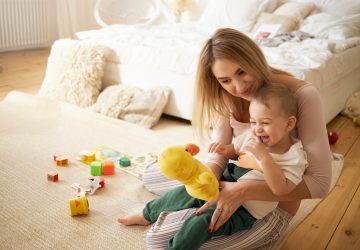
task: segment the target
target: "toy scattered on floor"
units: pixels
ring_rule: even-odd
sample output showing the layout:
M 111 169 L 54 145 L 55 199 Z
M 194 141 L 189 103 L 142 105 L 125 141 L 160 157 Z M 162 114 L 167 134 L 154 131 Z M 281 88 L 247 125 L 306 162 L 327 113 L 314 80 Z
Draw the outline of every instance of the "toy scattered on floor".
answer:
M 130 159 L 126 157 L 123 157 L 119 159 L 119 162 L 120 166 L 127 167 L 131 165 L 131 163 Z
M 80 196 L 93 195 L 97 189 L 102 188 L 105 186 L 105 182 L 104 178 L 100 176 L 95 176 L 97 177 L 90 177 L 88 180 L 88 184 L 85 186 L 80 185 L 82 184 L 77 183 L 73 183 L 71 186 L 75 191 L 77 196 Z
M 102 174 L 102 162 L 100 161 L 93 161 L 92 163 L 91 161 L 90 168 L 90 172 L 92 176 L 101 176 Z
M 47 176 L 48 181 L 57 182 L 58 180 L 58 173 L 48 173 Z
M 102 163 L 102 174 L 107 175 L 111 175 L 115 174 L 115 166 L 114 162 L 107 160 Z
M 54 155 L 54 161 L 55 161 L 57 166 L 64 166 L 68 165 L 69 161 L 68 162 L 68 157 L 64 155 Z
M 105 184 L 105 179 L 101 176 L 98 176 L 94 177 L 89 177 L 88 179 L 92 181 L 94 181 L 96 178 L 99 182 L 100 188 L 104 188 Z
M 329 145 L 330 144 L 334 144 L 336 143 L 338 139 L 338 135 L 337 133 L 333 131 L 329 131 L 328 134 Z
M 196 159 L 188 152 L 184 146 L 170 146 L 162 151 L 162 152 L 158 159 L 159 168 L 162 173 L 169 178 L 177 180 L 185 185 L 185 187 L 190 196 L 203 200 L 213 200 L 217 198 L 219 194 L 219 185 L 218 181 L 216 177 L 210 169 Z
M 81 153 L 83 155 L 87 152 L 93 152 L 95 155 L 95 160 L 104 162 L 107 161 L 111 161 L 114 163 L 115 169 L 120 169 L 120 170 L 131 174 L 140 179 L 141 179 L 146 168 L 147 167 L 157 161 L 157 154 L 153 153 L 148 153 L 143 155 L 137 156 L 133 156 L 129 154 L 123 153 L 121 152 L 106 146 L 100 146 L 91 151 L 88 150 L 84 150 L 79 153 L 79 157 L 77 157 L 78 160 L 88 165 L 92 163 L 82 160 L 85 158 L 80 157 Z M 125 157 L 130 160 L 130 165 L 126 167 L 120 166 L 120 158 Z
M 88 164 L 89 164 L 94 161 L 96 160 L 95 152 L 86 150 L 83 150 L 79 152 L 78 156 L 78 160 L 79 160 Z
M 69 200 L 70 213 L 72 217 L 73 216 L 80 215 L 89 213 L 89 204 L 87 199 L 86 196 L 79 196 L 81 197 L 74 198 Z

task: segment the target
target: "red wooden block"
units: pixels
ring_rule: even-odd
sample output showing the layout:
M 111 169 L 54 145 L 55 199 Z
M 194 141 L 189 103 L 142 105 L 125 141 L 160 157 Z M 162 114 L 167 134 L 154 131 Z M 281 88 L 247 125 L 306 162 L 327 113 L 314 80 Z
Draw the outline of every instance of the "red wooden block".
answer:
M 57 182 L 58 180 L 58 174 L 56 173 L 48 173 L 47 176 L 48 181 L 50 181 Z
M 110 161 L 105 161 L 104 163 L 103 161 L 102 169 L 102 173 L 105 175 L 113 175 L 115 172 L 115 166 L 114 162 Z

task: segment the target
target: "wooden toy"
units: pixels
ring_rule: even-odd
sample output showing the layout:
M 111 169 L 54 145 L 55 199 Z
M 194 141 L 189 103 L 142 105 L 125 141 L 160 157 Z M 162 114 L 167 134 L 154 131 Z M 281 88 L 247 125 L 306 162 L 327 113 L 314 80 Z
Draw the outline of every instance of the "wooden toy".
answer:
M 56 173 L 48 173 L 47 176 L 48 181 L 50 181 L 57 182 L 58 180 L 58 174 Z
M 91 162 L 96 160 L 95 153 L 94 152 L 90 152 L 86 154 L 85 153 L 85 157 L 84 161 Z
M 102 174 L 102 162 L 100 161 L 93 161 L 92 163 L 91 161 L 90 168 L 90 172 L 92 176 L 101 176 Z
M 88 214 L 89 212 L 89 205 L 86 196 L 82 196 L 72 199 L 70 199 L 69 202 L 70 212 L 71 216 L 74 216 L 84 214 Z
M 94 161 L 96 160 L 96 154 L 92 151 L 87 150 L 83 150 L 78 153 L 78 157 L 77 159 L 88 164 L 89 164 Z
M 121 159 L 120 157 L 119 163 L 120 165 L 126 167 L 131 165 L 131 163 L 130 159 L 126 157 L 122 157 Z
M 88 179 L 92 181 L 95 181 L 93 180 L 98 179 L 99 181 L 100 188 L 103 188 L 105 185 L 105 179 L 101 176 L 97 176 L 95 177 L 89 177 Z
M 102 165 L 102 173 L 105 175 L 113 175 L 115 172 L 115 165 L 113 161 L 104 161 Z
M 57 156 L 55 159 L 57 167 L 58 166 L 63 166 L 68 165 L 68 157 L 66 156 Z

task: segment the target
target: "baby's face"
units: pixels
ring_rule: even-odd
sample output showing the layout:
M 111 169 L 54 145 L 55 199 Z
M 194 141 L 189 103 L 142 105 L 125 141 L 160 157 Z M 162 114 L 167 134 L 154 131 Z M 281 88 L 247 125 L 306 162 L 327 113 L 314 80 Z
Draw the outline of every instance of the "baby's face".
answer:
M 249 108 L 251 129 L 254 134 L 268 147 L 273 147 L 280 143 L 284 140 L 288 138 L 289 134 L 288 121 L 289 119 L 281 109 L 279 101 L 273 98 L 268 103 L 268 107 L 264 104 L 258 101 L 254 100 L 251 103 Z

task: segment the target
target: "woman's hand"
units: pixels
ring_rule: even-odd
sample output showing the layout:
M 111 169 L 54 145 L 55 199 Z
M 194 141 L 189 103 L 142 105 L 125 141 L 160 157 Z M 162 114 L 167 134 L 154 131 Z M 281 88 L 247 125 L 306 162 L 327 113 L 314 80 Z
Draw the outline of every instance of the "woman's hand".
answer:
M 216 204 L 216 208 L 211 220 L 208 230 L 209 233 L 216 231 L 225 223 L 242 204 L 244 200 L 241 191 L 239 191 L 239 182 L 231 182 L 221 181 L 220 184 L 221 191 L 219 196 L 217 200 L 207 202 L 201 207 L 197 210 L 196 215 L 199 215 L 206 210 L 212 206 Z

